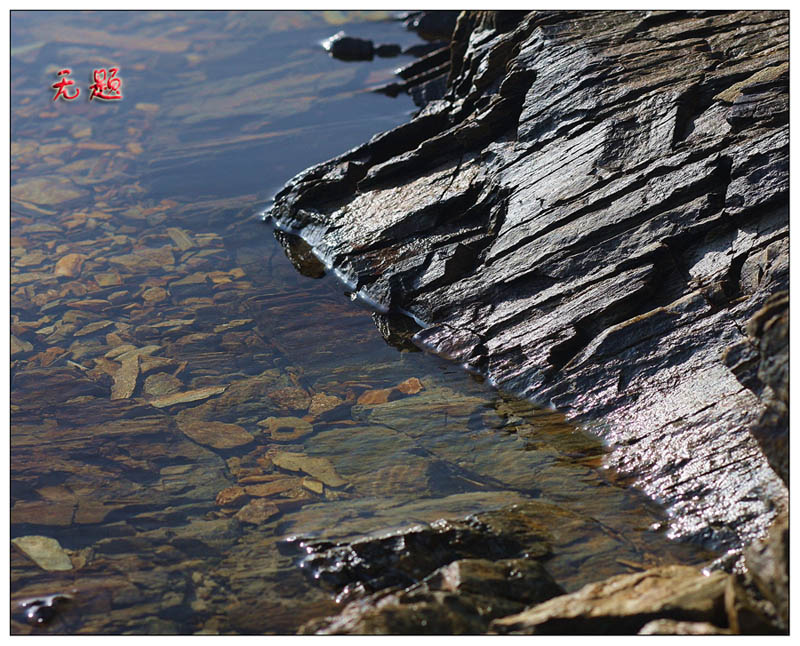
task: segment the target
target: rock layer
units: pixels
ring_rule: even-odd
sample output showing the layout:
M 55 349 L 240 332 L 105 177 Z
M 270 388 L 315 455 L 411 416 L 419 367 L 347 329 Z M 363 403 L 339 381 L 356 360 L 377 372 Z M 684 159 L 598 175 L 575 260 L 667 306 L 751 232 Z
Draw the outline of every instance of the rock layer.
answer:
M 272 214 L 281 227 L 300 233 L 319 257 L 381 313 L 409 315 L 424 327 L 415 337 L 418 344 L 488 375 L 496 385 L 558 408 L 592 428 L 612 446 L 609 463 L 666 506 L 673 518 L 672 533 L 720 548 L 737 548 L 761 535 L 786 497 L 786 487 L 772 470 L 749 430 L 769 423 L 763 389 L 743 384 L 733 348 L 740 348 L 745 367 L 757 357 L 741 348 L 749 321 L 773 293 L 788 289 L 788 13 L 773 11 L 539 12 L 524 14 L 462 12 L 453 35 L 446 95 L 427 104 L 410 122 L 293 178 L 277 196 Z

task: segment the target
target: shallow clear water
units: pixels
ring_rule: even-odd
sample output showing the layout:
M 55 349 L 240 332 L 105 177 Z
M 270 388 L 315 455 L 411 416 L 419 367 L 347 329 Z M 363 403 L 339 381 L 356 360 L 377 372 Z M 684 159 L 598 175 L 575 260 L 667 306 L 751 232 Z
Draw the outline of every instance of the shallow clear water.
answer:
M 594 530 L 552 559 L 567 588 L 655 562 L 697 560 L 707 555 L 668 542 L 658 530 L 660 511 L 636 493 L 615 484 L 602 469 L 602 445 L 570 425 L 555 411 L 540 410 L 491 388 L 437 357 L 387 344 L 368 311 L 358 306 L 333 277 L 310 279 L 299 274 L 258 214 L 281 183 L 297 172 L 406 120 L 413 107 L 408 96 L 391 99 L 363 90 L 389 80 L 404 58 L 349 64 L 329 59 L 317 43 L 341 28 L 379 42 L 413 43 L 417 38 L 395 22 L 364 21 L 381 16 L 302 12 L 13 12 L 11 22 L 11 539 L 12 632 L 101 633 L 293 633 L 305 620 L 337 611 L 330 594 L 305 579 L 293 560 L 278 553 L 276 543 L 290 534 L 346 538 L 487 510 L 531 498 L 554 502 L 594 520 Z M 30 627 L 18 609 L 20 600 L 54 594 L 72 596 L 49 623 Z M 105 102 L 87 100 L 92 69 L 118 67 L 123 99 Z M 82 94 L 75 101 L 52 101 L 57 72 L 68 67 Z M 617 547 L 600 555 L 598 541 L 613 534 Z

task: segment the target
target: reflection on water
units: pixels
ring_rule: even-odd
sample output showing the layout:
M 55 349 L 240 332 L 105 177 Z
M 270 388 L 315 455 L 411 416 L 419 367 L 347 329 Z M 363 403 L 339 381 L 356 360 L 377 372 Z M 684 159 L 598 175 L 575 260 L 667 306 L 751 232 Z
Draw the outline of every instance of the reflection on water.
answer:
M 558 416 L 491 390 L 456 367 L 412 349 L 402 323 L 373 316 L 352 303 L 333 279 L 302 277 L 256 214 L 280 181 L 407 118 L 411 100 L 364 94 L 362 89 L 389 79 L 397 60 L 344 64 L 328 58 L 316 44 L 349 18 L 340 12 L 239 12 L 12 13 L 11 120 L 11 578 L 14 632 L 99 633 L 288 633 L 309 619 L 337 611 L 329 593 L 311 583 L 276 544 L 290 534 L 343 539 L 490 509 L 536 498 L 596 519 L 587 534 L 555 556 L 554 567 L 571 574 L 570 586 L 661 560 L 694 559 L 649 529 L 660 513 L 634 493 L 610 485 L 601 475 L 602 447 Z M 64 66 L 84 88 L 91 69 L 119 66 L 124 99 L 115 102 L 53 101 L 51 86 Z M 393 22 L 358 22 L 347 25 L 350 33 L 404 45 L 415 39 Z M 586 569 L 601 535 L 617 537 L 613 557 Z M 282 239 L 307 276 L 322 277 L 319 266 Z

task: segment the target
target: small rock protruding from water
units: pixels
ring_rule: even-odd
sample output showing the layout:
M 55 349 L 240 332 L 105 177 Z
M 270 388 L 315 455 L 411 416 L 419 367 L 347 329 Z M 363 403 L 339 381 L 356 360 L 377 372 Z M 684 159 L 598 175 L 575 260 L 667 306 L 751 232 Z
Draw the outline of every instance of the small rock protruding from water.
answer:
M 41 626 L 47 624 L 57 616 L 60 608 L 64 606 L 72 600 L 72 596 L 64 594 L 54 594 L 38 598 L 27 599 L 19 603 L 19 607 L 24 613 L 25 619 L 30 625 Z
M 372 60 L 375 53 L 374 43 L 370 40 L 347 36 L 344 31 L 341 31 L 322 42 L 323 48 L 330 53 L 331 56 L 340 60 L 349 61 L 359 61 Z

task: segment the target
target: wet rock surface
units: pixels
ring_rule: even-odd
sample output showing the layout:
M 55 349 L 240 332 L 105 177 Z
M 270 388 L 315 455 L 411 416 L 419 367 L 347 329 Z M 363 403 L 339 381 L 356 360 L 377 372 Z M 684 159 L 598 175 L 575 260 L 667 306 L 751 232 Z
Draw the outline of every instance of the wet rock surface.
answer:
M 580 588 L 596 578 L 599 572 L 643 570 L 656 564 L 681 562 L 680 544 L 655 554 L 650 531 L 624 535 L 592 518 L 544 501 L 525 501 L 493 511 L 479 513 L 454 521 L 440 520 L 427 525 L 356 540 L 336 541 L 290 536 L 280 546 L 282 553 L 295 557 L 308 578 L 335 595 L 338 602 L 347 604 L 338 615 L 310 622 L 302 630 L 306 633 L 334 634 L 405 633 L 485 633 L 493 619 L 509 616 L 546 600 Z M 699 571 L 686 567 L 695 576 Z
M 640 541 L 609 532 L 585 545 L 595 561 L 581 563 L 581 575 L 564 555 L 586 533 L 585 523 L 598 523 L 549 504 L 531 501 L 455 521 L 437 521 L 431 525 L 354 541 L 336 542 L 290 537 L 279 546 L 282 553 L 300 555 L 300 565 L 310 579 L 336 594 L 337 603 L 345 604 L 337 615 L 310 621 L 301 628 L 301 634 L 478 634 L 779 634 L 786 631 L 777 616 L 776 607 L 763 599 L 744 576 L 668 563 L 669 557 L 644 557 Z M 609 557 L 638 571 L 587 584 L 598 572 L 608 571 Z
M 749 574 L 760 591 L 772 604 L 779 619 L 778 626 L 784 630 L 788 630 L 789 626 L 789 527 L 788 514 L 782 514 L 774 523 L 766 537 L 749 546 L 745 553 L 745 560 Z
M 724 605 L 725 585 L 729 575 L 719 571 L 707 577 L 696 569 L 680 566 L 670 566 L 641 573 L 615 577 L 597 584 L 591 584 L 572 594 L 558 597 L 518 614 L 498 619 L 492 623 L 491 629 L 502 634 L 561 634 L 568 632 L 583 634 L 635 634 L 649 621 L 658 617 L 682 621 L 705 622 L 717 625 L 725 623 Z
M 540 12 L 522 15 L 503 12 L 461 13 L 453 32 L 450 60 L 429 77 L 447 80 L 439 97 L 428 100 L 412 121 L 293 178 L 277 196 L 272 216 L 307 240 L 317 254 L 381 312 L 411 314 L 425 328 L 415 337 L 421 345 L 488 375 L 493 382 L 539 402 L 550 403 L 588 425 L 613 447 L 608 463 L 666 506 L 672 518 L 671 534 L 720 548 L 740 548 L 765 532 L 777 510 L 786 504 L 786 487 L 769 465 L 780 467 L 781 441 L 769 463 L 750 430 L 782 413 L 762 393 L 742 384 L 724 353 L 747 339 L 746 325 L 774 293 L 788 288 L 788 236 L 787 13 L 772 11 Z M 775 329 L 774 343 L 785 349 L 777 322 L 757 329 Z M 757 357 L 739 350 L 745 367 Z M 780 376 L 768 367 L 757 379 Z
M 750 430 L 758 441 L 771 466 L 788 487 L 789 483 L 789 292 L 778 292 L 769 298 L 761 309 L 752 317 L 747 327 L 748 343 L 753 354 L 757 353 L 757 370 L 755 387 L 766 404 L 761 416 Z

